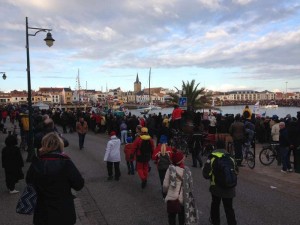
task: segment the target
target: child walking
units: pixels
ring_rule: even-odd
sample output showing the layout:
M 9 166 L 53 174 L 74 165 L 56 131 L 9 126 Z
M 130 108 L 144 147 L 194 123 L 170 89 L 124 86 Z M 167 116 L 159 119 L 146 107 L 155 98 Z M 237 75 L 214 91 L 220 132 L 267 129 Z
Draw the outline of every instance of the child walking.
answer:
M 133 138 L 129 136 L 126 141 L 127 142 L 124 148 L 125 157 L 127 165 L 128 171 L 128 175 L 134 175 L 134 154 L 132 159 L 132 157 L 131 157 L 134 151 L 133 146 Z

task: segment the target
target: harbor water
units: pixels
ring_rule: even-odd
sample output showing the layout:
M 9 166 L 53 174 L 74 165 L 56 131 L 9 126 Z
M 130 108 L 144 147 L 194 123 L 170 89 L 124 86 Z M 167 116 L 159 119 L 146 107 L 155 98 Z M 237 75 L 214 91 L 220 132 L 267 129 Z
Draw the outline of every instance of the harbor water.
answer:
M 300 111 L 300 107 L 279 107 L 277 108 L 270 108 L 264 109 L 266 108 L 260 108 L 259 110 L 259 114 L 261 114 L 265 117 L 272 117 L 272 115 L 276 115 L 280 118 L 286 117 L 289 113 L 292 117 L 296 117 L 298 111 L 299 113 Z M 239 113 L 242 114 L 243 110 L 246 107 L 242 105 L 237 105 L 239 106 L 225 106 L 219 107 L 220 111 L 212 110 L 212 112 L 221 113 L 222 115 L 229 114 L 233 114 L 235 115 Z M 147 114 L 156 114 L 161 113 L 162 115 L 167 114 L 167 115 L 172 113 L 173 109 L 174 108 L 162 108 L 164 109 L 156 110 L 152 110 Z M 142 110 L 129 110 L 131 113 L 137 116 L 144 116 L 141 114 Z M 254 105 L 249 105 L 249 107 L 252 111 L 253 113 L 254 109 Z M 205 110 L 203 111 L 208 111 L 209 110 Z

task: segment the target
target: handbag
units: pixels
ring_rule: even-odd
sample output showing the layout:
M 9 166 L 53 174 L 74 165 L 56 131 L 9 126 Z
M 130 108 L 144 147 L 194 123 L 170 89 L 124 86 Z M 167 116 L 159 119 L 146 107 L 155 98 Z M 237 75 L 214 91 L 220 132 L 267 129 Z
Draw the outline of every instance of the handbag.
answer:
M 179 199 L 175 199 L 177 200 L 168 200 L 167 203 L 167 212 L 170 213 L 177 213 L 175 214 L 182 212 L 183 208 L 181 203 L 180 203 Z M 180 195 L 181 190 L 181 186 L 180 188 L 179 195 Z
M 28 183 L 18 201 L 16 208 L 16 212 L 20 214 L 25 214 L 29 215 L 33 214 L 36 204 L 37 198 L 37 194 L 35 189 L 33 185 Z
M 170 213 L 178 213 L 182 212 L 182 206 L 180 202 L 179 203 L 179 199 L 175 199 L 177 200 L 168 200 L 167 203 L 167 212 Z

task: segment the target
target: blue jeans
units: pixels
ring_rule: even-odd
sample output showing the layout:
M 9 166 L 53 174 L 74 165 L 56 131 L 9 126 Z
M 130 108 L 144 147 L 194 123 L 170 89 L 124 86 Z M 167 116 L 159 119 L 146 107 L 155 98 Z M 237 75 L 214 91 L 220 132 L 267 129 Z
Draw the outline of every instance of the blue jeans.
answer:
M 122 144 L 127 143 L 127 130 L 122 130 L 121 133 L 121 142 Z
M 280 151 L 282 163 L 282 170 L 287 171 L 289 169 L 291 169 L 290 158 L 290 151 L 288 147 L 284 147 L 280 146 Z

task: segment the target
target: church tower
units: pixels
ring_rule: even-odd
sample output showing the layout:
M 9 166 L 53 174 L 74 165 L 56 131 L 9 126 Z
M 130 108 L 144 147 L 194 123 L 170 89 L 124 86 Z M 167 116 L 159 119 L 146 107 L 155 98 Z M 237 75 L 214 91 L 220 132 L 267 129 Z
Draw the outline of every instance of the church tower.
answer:
M 134 92 L 136 93 L 141 91 L 141 81 L 140 83 L 138 75 L 137 73 L 136 80 L 134 83 Z

